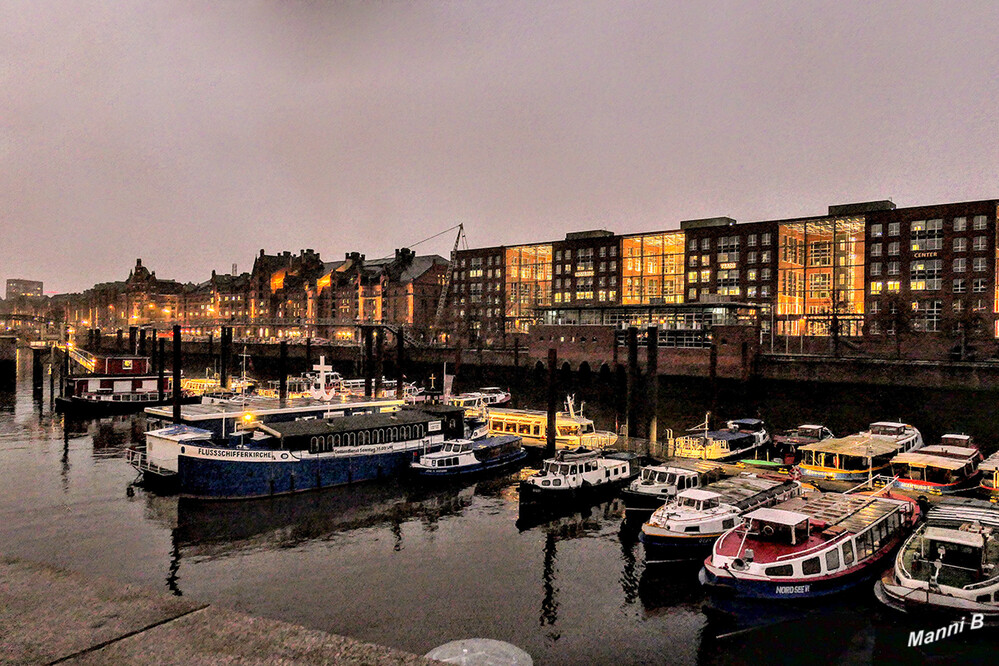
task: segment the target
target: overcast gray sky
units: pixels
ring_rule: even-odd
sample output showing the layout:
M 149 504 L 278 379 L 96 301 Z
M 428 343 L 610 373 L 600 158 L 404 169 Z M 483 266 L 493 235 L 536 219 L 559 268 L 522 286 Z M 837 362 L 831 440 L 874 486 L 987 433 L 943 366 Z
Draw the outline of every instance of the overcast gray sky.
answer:
M 999 2 L 506 2 L 104 1 L 0 1 L 0 276 L 44 279 L 47 291 L 70 291 L 126 276 L 137 256 L 160 277 L 199 282 L 215 270 L 249 270 L 256 252 L 315 248 L 329 261 L 355 249 L 377 258 L 462 221 L 473 247 L 553 239 L 573 230 L 603 228 L 621 232 L 676 228 L 680 220 L 725 214 L 742 221 L 823 214 L 830 203 L 890 198 L 901 206 L 999 197 Z M 454 238 L 450 235 L 416 249 L 446 254 Z

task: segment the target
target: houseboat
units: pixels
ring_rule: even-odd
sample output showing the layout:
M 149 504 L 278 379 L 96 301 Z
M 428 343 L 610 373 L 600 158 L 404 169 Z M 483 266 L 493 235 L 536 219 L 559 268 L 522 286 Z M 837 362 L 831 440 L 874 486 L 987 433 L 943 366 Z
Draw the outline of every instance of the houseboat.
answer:
M 542 447 L 547 446 L 548 416 L 546 411 L 502 408 L 488 409 L 489 431 L 491 435 L 510 434 L 521 436 L 525 446 Z M 555 443 L 557 449 L 585 447 L 592 449 L 602 449 L 613 445 L 617 440 L 617 435 L 613 432 L 596 430 L 592 420 L 583 416 L 580 409 L 578 414 L 570 397 L 567 401 L 567 410 L 556 414 L 556 428 Z
M 616 490 L 636 477 L 639 471 L 638 456 L 630 452 L 600 451 L 581 448 L 557 450 L 555 457 L 544 461 L 541 470 L 521 482 L 519 496 L 521 507 L 530 506 L 543 509 L 547 507 L 562 506 L 579 501 L 589 501 L 613 494 Z
M 979 469 L 982 475 L 980 483 L 981 488 L 990 493 L 999 493 L 999 451 L 991 455 L 979 465 Z
M 798 468 L 803 475 L 841 480 L 861 480 L 889 470 L 892 457 L 923 447 L 923 441 L 920 432 L 910 425 L 894 422 L 877 422 L 871 424 L 867 431 L 841 438 L 830 439 L 799 447 L 801 457 Z
M 639 537 L 644 545 L 646 563 L 676 562 L 702 557 L 720 535 L 742 522 L 742 515 L 757 508 L 771 506 L 800 495 L 802 491 L 801 482 L 779 478 L 770 478 L 750 473 L 743 473 L 737 476 L 711 483 L 703 487 L 680 491 L 676 496 L 654 512 L 648 521 L 642 527 Z
M 899 487 L 932 494 L 949 494 L 977 486 L 981 472 L 978 467 L 983 460 L 981 452 L 973 443 L 969 435 L 944 435 L 941 444 L 926 446 L 914 451 L 900 454 L 891 459 L 891 473 L 896 479 L 895 483 Z
M 149 406 L 171 404 L 173 397 L 173 379 L 168 373 L 161 379 L 158 374 L 153 373 L 150 358 L 141 356 L 110 356 L 93 358 L 95 373 L 67 377 L 64 383 L 64 395 L 55 399 L 56 407 L 59 411 L 95 416 L 138 412 Z M 189 403 L 199 399 L 186 391 L 182 396 L 182 402 Z
M 709 463 L 694 462 L 687 467 L 676 464 L 668 465 L 662 464 L 645 466 L 641 468 L 640 476 L 634 480 L 620 493 L 625 506 L 625 519 L 645 519 L 679 492 L 690 489 L 699 488 L 710 482 L 719 480 L 723 474 L 721 468 Z
M 972 613 L 982 614 L 994 621 L 999 618 L 999 508 L 987 501 L 962 498 L 947 498 L 929 509 L 926 521 L 904 544 L 895 559 L 894 566 L 875 585 L 876 596 L 884 604 L 902 611 L 937 611 L 954 617 Z
M 715 543 L 700 573 L 701 582 L 711 591 L 734 597 L 762 599 L 799 599 L 830 595 L 871 580 L 880 573 L 918 520 L 919 510 L 914 500 L 889 494 L 883 489 L 879 494 L 841 493 L 811 493 L 794 498 L 776 506 L 756 509 L 744 515 L 744 522 L 721 536 Z
M 669 439 L 669 450 L 677 457 L 720 461 L 737 459 L 758 453 L 771 441 L 763 421 L 758 419 L 740 419 L 728 421 L 724 430 L 707 430 L 707 418 L 702 431 Z
M 813 444 L 835 437 L 829 429 L 821 425 L 804 424 L 793 429 L 773 436 L 774 450 L 779 461 L 786 465 L 793 465 L 799 462 L 800 458 L 799 448 L 804 445 Z
M 295 493 L 393 476 L 408 469 L 411 462 L 426 454 L 440 449 L 445 440 L 459 438 L 463 432 L 449 429 L 441 416 L 410 408 L 386 414 L 366 414 L 329 419 L 318 419 L 254 424 L 234 434 L 226 444 L 196 441 L 181 441 L 177 461 L 177 487 L 181 496 L 203 499 L 238 499 Z
M 419 460 L 412 463 L 411 468 L 415 475 L 426 478 L 451 478 L 466 477 L 474 474 L 503 469 L 508 469 L 525 460 L 528 452 L 523 449 L 521 437 L 512 435 L 501 435 L 479 439 L 459 439 L 444 442 L 440 451 L 421 456 Z

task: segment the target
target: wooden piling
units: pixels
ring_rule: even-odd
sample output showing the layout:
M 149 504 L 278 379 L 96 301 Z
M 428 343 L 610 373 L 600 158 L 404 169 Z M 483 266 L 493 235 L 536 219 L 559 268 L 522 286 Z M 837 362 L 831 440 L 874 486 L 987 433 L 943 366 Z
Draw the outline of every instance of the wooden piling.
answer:
M 158 390 L 158 402 L 162 403 L 164 399 L 165 371 L 165 340 L 161 337 L 158 341 L 158 363 L 157 368 L 158 378 L 157 382 Z
M 374 385 L 374 396 L 379 397 L 382 392 L 382 388 L 384 369 L 383 365 L 384 347 L 384 338 L 385 332 L 384 328 L 379 327 L 374 330 L 375 342 L 375 362 Z
M 221 330 L 220 351 L 220 384 L 223 391 L 229 388 L 229 363 L 231 355 L 231 340 L 230 336 L 231 332 L 231 328 L 223 326 Z
M 362 331 L 363 363 L 363 369 L 365 384 L 365 397 L 370 399 L 372 397 L 373 383 L 372 373 L 373 369 L 372 349 L 373 345 L 373 330 L 371 326 L 363 326 Z
M 288 348 L 286 339 L 280 342 L 279 369 L 279 394 L 280 404 L 282 407 L 286 406 L 288 395 L 287 371 Z
M 401 400 L 404 396 L 404 327 L 400 325 L 397 332 L 396 339 L 396 344 L 397 348 L 396 359 L 397 378 L 396 379 L 396 398 Z
M 182 395 L 181 386 L 181 368 L 182 358 L 181 335 L 181 329 L 180 325 L 174 325 L 173 330 L 173 368 L 172 395 L 173 419 L 176 424 L 181 423 L 181 399 Z
M 637 328 L 633 326 L 628 328 L 627 335 L 628 357 L 626 399 L 626 437 L 638 437 L 639 407 L 639 400 L 637 399 L 638 363 Z
M 557 402 L 557 350 L 551 347 L 548 352 L 548 405 L 546 439 L 546 447 L 545 451 L 547 457 L 554 457 L 556 448 L 556 424 Z
M 651 411 L 648 428 L 648 438 L 650 442 L 650 447 L 654 446 L 657 441 L 658 431 L 657 417 L 659 403 L 658 354 L 658 337 L 659 329 L 655 326 L 649 326 L 647 330 L 647 380 L 648 384 L 647 397 L 647 403 Z
M 145 328 L 139 329 L 139 347 L 138 356 L 146 356 L 146 336 L 147 332 Z

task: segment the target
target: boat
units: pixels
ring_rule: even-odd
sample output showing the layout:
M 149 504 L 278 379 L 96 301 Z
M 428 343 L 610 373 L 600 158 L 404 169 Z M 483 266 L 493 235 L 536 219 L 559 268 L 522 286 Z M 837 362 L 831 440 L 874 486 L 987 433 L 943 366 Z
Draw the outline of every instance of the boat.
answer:
M 394 476 L 409 468 L 410 463 L 421 456 L 439 449 L 445 440 L 458 439 L 464 430 L 456 430 L 440 415 L 408 407 L 393 413 L 363 414 L 333 418 L 248 424 L 222 444 L 207 438 L 181 440 L 177 457 L 176 486 L 181 496 L 203 499 L 238 499 L 288 494 Z M 163 433 L 147 433 L 147 439 L 161 437 Z
M 541 470 L 520 483 L 519 499 L 521 507 L 535 505 L 539 508 L 562 506 L 578 501 L 590 501 L 609 495 L 636 477 L 639 471 L 638 457 L 635 453 L 612 451 L 602 451 L 581 447 L 556 451 L 555 456 L 543 462 Z
M 907 489 L 933 494 L 949 494 L 976 487 L 981 473 L 979 466 L 983 459 L 981 452 L 973 443 L 972 438 L 967 435 L 948 434 L 943 436 L 941 444 L 926 446 L 916 450 L 900 454 L 891 459 L 890 463 L 896 486 Z
M 917 521 L 920 513 L 915 501 L 883 489 L 875 493 L 811 493 L 790 499 L 774 507 L 759 508 L 745 514 L 743 523 L 723 534 L 714 544 L 700 572 L 700 581 L 713 593 L 751 599 L 803 599 L 831 595 L 869 581 L 882 571 Z
M 646 563 L 676 562 L 702 557 L 720 535 L 742 522 L 742 515 L 757 508 L 771 506 L 802 494 L 802 486 L 800 482 L 784 478 L 761 476 L 751 473 L 742 474 L 708 484 L 703 487 L 683 490 L 655 511 L 642 527 L 639 537 L 644 545 Z
M 173 384 L 171 374 L 166 374 L 161 378 L 159 374 L 153 373 L 150 358 L 141 356 L 106 356 L 92 358 L 94 373 L 67 377 L 64 386 L 64 395 L 54 399 L 56 407 L 61 412 L 96 416 L 139 412 L 150 406 L 171 404 L 173 400 Z M 183 404 L 197 401 L 198 397 L 184 390 L 181 397 Z
M 708 418 L 696 433 L 669 438 L 669 449 L 674 457 L 693 458 L 718 461 L 738 459 L 753 453 L 757 453 L 771 441 L 763 420 L 750 418 L 727 421 L 725 430 L 708 430 Z
M 447 398 L 446 402 L 453 405 L 478 409 L 495 407 L 505 405 L 509 403 L 512 397 L 510 392 L 497 387 L 484 387 L 476 391 L 457 394 Z
M 621 491 L 621 497 L 625 505 L 625 518 L 644 519 L 680 492 L 689 489 L 699 488 L 710 482 L 719 480 L 722 475 L 722 469 L 709 463 L 694 463 L 687 467 L 676 464 L 658 464 L 641 467 L 640 475 Z
M 412 463 L 411 468 L 416 476 L 427 478 L 449 478 L 464 477 L 474 474 L 511 467 L 527 458 L 527 451 L 523 449 L 521 437 L 512 435 L 501 435 L 476 439 L 458 439 L 444 442 L 441 450 L 421 456 L 419 460 Z
M 923 444 L 922 436 L 918 430 L 910 425 L 896 422 L 877 422 L 871 424 L 867 431 L 841 438 L 833 438 L 800 447 L 801 459 L 797 467 L 802 475 L 841 480 L 860 480 L 888 471 L 893 457 L 899 454 L 921 448 Z
M 999 492 L 999 450 L 984 460 L 978 467 L 982 475 L 979 487 L 990 493 L 995 493 Z
M 822 425 L 804 424 L 795 428 L 773 436 L 774 449 L 777 455 L 776 459 L 787 465 L 793 465 L 800 461 L 799 447 L 819 442 L 835 437 L 829 429 Z
M 581 408 L 578 413 L 570 396 L 566 403 L 566 411 L 556 413 L 556 429 L 555 444 L 557 449 L 566 449 L 584 447 L 592 449 L 602 449 L 612 446 L 617 440 L 617 435 L 613 432 L 596 430 L 592 420 L 583 416 Z M 548 416 L 546 411 L 503 408 L 488 409 L 489 431 L 491 435 L 510 434 L 519 435 L 523 440 L 525 446 L 543 447 L 547 446 Z
M 994 621 L 999 618 L 999 508 L 987 501 L 963 498 L 946 498 L 928 510 L 926 520 L 904 544 L 895 559 L 894 565 L 875 585 L 876 596 L 884 604 L 901 611 L 936 611 L 956 617 L 974 613 L 982 614 Z

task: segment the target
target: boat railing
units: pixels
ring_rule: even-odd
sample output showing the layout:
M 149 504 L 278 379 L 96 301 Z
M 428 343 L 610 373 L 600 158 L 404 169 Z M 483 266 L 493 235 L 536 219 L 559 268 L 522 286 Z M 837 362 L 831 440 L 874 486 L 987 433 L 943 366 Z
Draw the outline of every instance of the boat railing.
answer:
M 800 551 L 779 556 L 774 561 L 781 561 L 786 559 L 802 557 L 816 551 L 820 551 L 825 549 L 832 545 L 836 544 L 840 541 L 850 538 L 851 534 L 847 532 L 844 532 L 831 539 L 823 542 L 803 551 Z
M 141 472 L 147 472 L 161 476 L 171 476 L 176 475 L 176 471 L 165 468 L 150 461 L 148 455 L 144 449 L 137 447 L 128 447 L 126 450 L 126 461 L 136 469 Z

